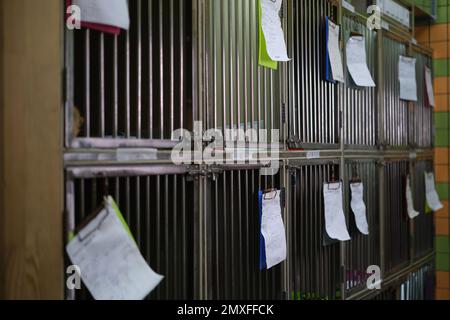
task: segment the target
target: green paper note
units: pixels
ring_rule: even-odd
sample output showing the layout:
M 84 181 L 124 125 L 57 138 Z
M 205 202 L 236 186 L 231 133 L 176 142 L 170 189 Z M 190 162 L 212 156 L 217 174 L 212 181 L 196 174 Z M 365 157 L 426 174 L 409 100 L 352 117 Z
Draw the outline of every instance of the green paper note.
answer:
M 273 61 L 268 54 L 267 49 L 265 37 L 262 28 L 262 9 L 260 0 L 258 0 L 258 13 L 259 35 L 259 65 L 265 67 L 272 69 L 277 70 L 278 65 L 277 61 Z

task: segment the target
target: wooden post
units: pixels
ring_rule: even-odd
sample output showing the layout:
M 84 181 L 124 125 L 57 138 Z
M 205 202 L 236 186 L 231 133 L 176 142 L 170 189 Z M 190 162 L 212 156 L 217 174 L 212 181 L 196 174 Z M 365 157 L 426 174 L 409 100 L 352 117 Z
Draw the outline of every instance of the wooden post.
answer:
M 0 148 L 1 164 L 0 215 L 0 298 L 9 299 L 63 299 L 63 245 L 62 241 L 63 183 L 63 115 L 62 92 L 62 20 L 63 14 L 62 1 L 50 0 L 33 1 L 25 0 L 0 0 L 0 39 L 4 40 L 0 48 Z

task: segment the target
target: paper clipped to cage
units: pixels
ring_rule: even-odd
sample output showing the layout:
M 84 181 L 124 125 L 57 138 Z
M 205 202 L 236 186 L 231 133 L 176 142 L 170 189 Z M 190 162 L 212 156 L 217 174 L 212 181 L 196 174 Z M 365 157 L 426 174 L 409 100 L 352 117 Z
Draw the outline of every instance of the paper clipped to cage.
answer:
M 323 187 L 323 191 L 325 208 L 325 227 L 327 235 L 332 239 L 341 241 L 345 241 L 350 240 L 350 236 L 348 232 L 344 213 L 343 209 L 342 194 L 342 182 L 334 182 L 332 183 L 325 183 Z
M 327 17 L 327 52 L 327 80 L 332 81 L 345 82 L 344 77 L 342 58 L 339 44 L 340 26 L 336 24 Z M 331 76 L 329 73 L 329 69 L 331 69 Z M 328 66 L 329 62 L 329 68 Z
M 435 107 L 435 99 L 433 85 L 432 74 L 431 69 L 427 66 L 425 66 L 425 78 L 426 92 L 428 99 L 428 104 L 433 107 Z
M 346 45 L 347 67 L 350 74 L 354 82 L 357 86 L 364 87 L 374 87 L 376 86 L 369 69 L 367 64 L 367 60 L 365 40 L 363 36 L 356 35 L 350 37 Z
M 261 233 L 262 237 L 261 240 L 260 269 L 270 269 L 273 267 L 286 260 L 287 252 L 286 235 L 284 223 L 282 218 L 281 197 L 281 190 L 278 190 L 267 193 L 260 192 L 260 209 Z
M 410 182 L 410 178 L 409 175 L 406 179 L 406 196 L 407 212 L 410 219 L 413 219 L 417 217 L 420 213 L 414 209 L 414 204 L 412 192 Z
M 416 66 L 416 59 L 414 58 L 403 56 L 399 56 L 399 63 L 398 67 L 400 87 L 400 99 L 410 101 L 418 101 L 417 94 Z
M 369 230 L 366 213 L 366 206 L 363 199 L 364 191 L 364 187 L 362 182 L 355 183 L 351 183 L 350 186 L 352 198 L 351 196 L 351 208 L 354 214 L 356 225 L 358 229 L 362 234 L 367 235 L 369 234 Z
M 81 21 L 84 23 L 89 23 L 124 29 L 128 30 L 130 26 L 130 20 L 127 0 L 73 0 L 71 4 L 79 6 L 81 10 Z
M 82 280 L 92 295 L 97 300 L 142 300 L 160 283 L 163 277 L 152 270 L 142 256 L 113 199 L 108 197 L 104 207 L 67 245 L 66 250 L 73 264 L 80 268 Z
M 291 61 L 288 57 L 286 44 L 279 14 L 282 4 L 282 0 L 260 0 L 261 6 L 261 20 L 262 28 L 266 42 L 266 46 L 267 52 L 270 58 L 274 61 Z
M 440 201 L 439 196 L 435 188 L 435 181 L 434 174 L 425 172 L 425 182 L 426 200 L 428 205 L 433 211 L 437 211 L 443 209 L 443 205 Z

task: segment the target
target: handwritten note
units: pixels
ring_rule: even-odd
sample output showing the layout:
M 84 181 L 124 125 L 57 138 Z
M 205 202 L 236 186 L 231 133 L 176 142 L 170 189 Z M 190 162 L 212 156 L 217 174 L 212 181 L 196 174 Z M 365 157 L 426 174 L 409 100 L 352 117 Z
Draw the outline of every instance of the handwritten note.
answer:
M 360 232 L 365 235 L 369 235 L 369 229 L 366 214 L 366 206 L 363 199 L 364 189 L 362 181 L 361 183 L 351 183 L 350 185 L 352 197 L 351 200 L 351 208 L 354 214 L 357 227 Z
M 434 174 L 425 172 L 425 181 L 426 197 L 427 203 L 430 209 L 434 211 L 438 211 L 442 209 L 443 207 L 442 203 L 440 201 L 439 196 L 435 188 L 435 181 Z
M 429 105 L 433 107 L 435 106 L 435 99 L 433 85 L 432 74 L 431 69 L 427 66 L 425 66 L 425 81 L 426 89 L 428 100 Z
M 285 229 L 281 214 L 280 191 L 274 191 L 276 192 L 269 193 L 262 196 L 262 208 L 261 231 L 264 238 L 266 263 L 267 269 L 269 269 L 285 260 L 286 258 L 286 236 Z
M 329 183 L 324 184 L 323 188 L 323 192 L 325 208 L 325 225 L 326 231 L 328 235 L 331 239 L 335 239 L 341 241 L 345 241 L 350 240 L 350 236 L 348 232 L 344 214 L 343 210 L 342 193 L 342 182 L 337 182 L 335 183 Z
M 81 20 L 84 22 L 93 23 L 117 27 L 127 30 L 129 29 L 130 23 L 128 4 L 127 0 L 94 0 L 96 1 L 88 0 L 73 0 L 73 5 L 79 6 L 81 10 Z
M 340 26 L 334 23 L 329 19 L 327 17 L 327 33 L 328 37 L 327 42 L 327 49 L 329 61 L 331 67 L 332 75 L 332 80 L 342 82 L 344 82 L 344 76 L 342 60 L 341 53 L 339 45 Z
M 282 0 L 260 0 L 261 4 L 261 10 L 262 15 L 261 18 L 262 28 L 266 42 L 266 46 L 267 52 L 270 57 L 273 61 L 287 61 L 291 60 L 288 58 L 287 49 L 282 28 L 279 14 L 282 4 Z
M 67 246 L 66 250 L 73 264 L 79 266 L 84 283 L 94 298 L 98 300 L 142 300 L 159 284 L 163 277 L 152 270 L 142 256 L 134 240 L 127 231 L 119 215 L 118 209 L 111 197 L 109 197 L 104 209 L 85 227 L 75 237 Z
M 376 86 L 370 73 L 367 63 L 365 40 L 364 36 L 351 36 L 347 42 L 346 47 L 347 67 L 351 76 L 353 80 L 357 86 L 366 87 L 374 87 Z
M 416 68 L 416 59 L 411 57 L 399 56 L 399 64 L 398 66 L 399 70 L 400 92 L 400 99 L 411 101 L 418 101 L 417 95 L 417 91 Z

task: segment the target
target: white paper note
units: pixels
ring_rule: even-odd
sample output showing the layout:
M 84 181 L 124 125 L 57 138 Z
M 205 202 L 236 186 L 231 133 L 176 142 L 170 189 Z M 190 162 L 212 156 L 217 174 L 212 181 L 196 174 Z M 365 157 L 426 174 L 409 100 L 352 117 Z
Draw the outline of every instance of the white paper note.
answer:
M 347 42 L 346 49 L 347 63 L 347 67 L 352 78 L 356 85 L 363 87 L 376 87 L 367 65 L 366 48 L 364 36 L 351 36 Z
M 326 231 L 329 237 L 337 240 L 344 241 L 351 240 L 348 232 L 344 214 L 343 210 L 342 195 L 342 182 L 335 182 L 337 183 L 324 184 L 323 189 L 324 200 L 325 208 L 325 223 Z
M 342 60 L 341 53 L 339 45 L 340 26 L 334 23 L 328 19 L 328 49 L 327 47 L 329 58 L 330 64 L 332 72 L 333 80 L 335 81 L 344 82 L 344 76 Z
M 108 198 L 106 207 L 67 245 L 66 250 L 73 264 L 78 266 L 81 271 L 81 277 L 94 298 L 98 300 L 142 300 L 159 284 L 163 277 L 154 272 L 148 265 L 140 253 L 138 248 L 132 237 L 128 233 L 115 211 L 112 198 Z
M 363 199 L 364 191 L 363 183 L 351 183 L 350 186 L 352 195 L 351 202 L 351 208 L 354 214 L 357 227 L 360 232 L 365 235 L 369 235 L 369 229 L 366 214 L 366 206 Z
M 399 56 L 399 65 L 398 70 L 399 68 L 400 94 L 400 99 L 411 101 L 417 101 L 417 91 L 416 68 L 416 59 L 411 57 Z
M 118 27 L 127 30 L 129 29 L 130 23 L 128 4 L 127 0 L 73 0 L 73 5 L 79 6 L 81 10 L 81 21 L 85 22 L 102 24 L 104 25 Z
M 274 61 L 287 61 L 291 60 L 288 58 L 286 45 L 282 28 L 279 14 L 282 4 L 282 0 L 260 0 L 261 2 L 262 15 L 261 18 L 262 28 L 266 42 L 267 52 L 270 58 Z
M 425 82 L 428 99 L 430 106 L 434 107 L 435 105 L 435 100 L 434 93 L 432 76 L 431 69 L 427 66 L 425 66 Z
M 425 172 L 425 182 L 426 200 L 428 204 L 429 207 L 434 211 L 438 211 L 442 209 L 443 207 L 442 203 L 440 201 L 439 196 L 435 188 L 435 181 L 434 174 Z
M 286 258 L 286 236 L 285 229 L 281 214 L 281 209 L 280 196 L 281 190 L 270 194 L 263 195 L 262 204 L 262 216 L 261 231 L 263 235 L 265 244 L 266 260 L 267 269 L 269 269 L 285 260 Z
M 410 219 L 413 219 L 417 217 L 420 213 L 414 209 L 414 205 L 412 192 L 410 184 L 410 179 L 408 175 L 406 183 L 406 191 L 407 209 L 408 215 Z

